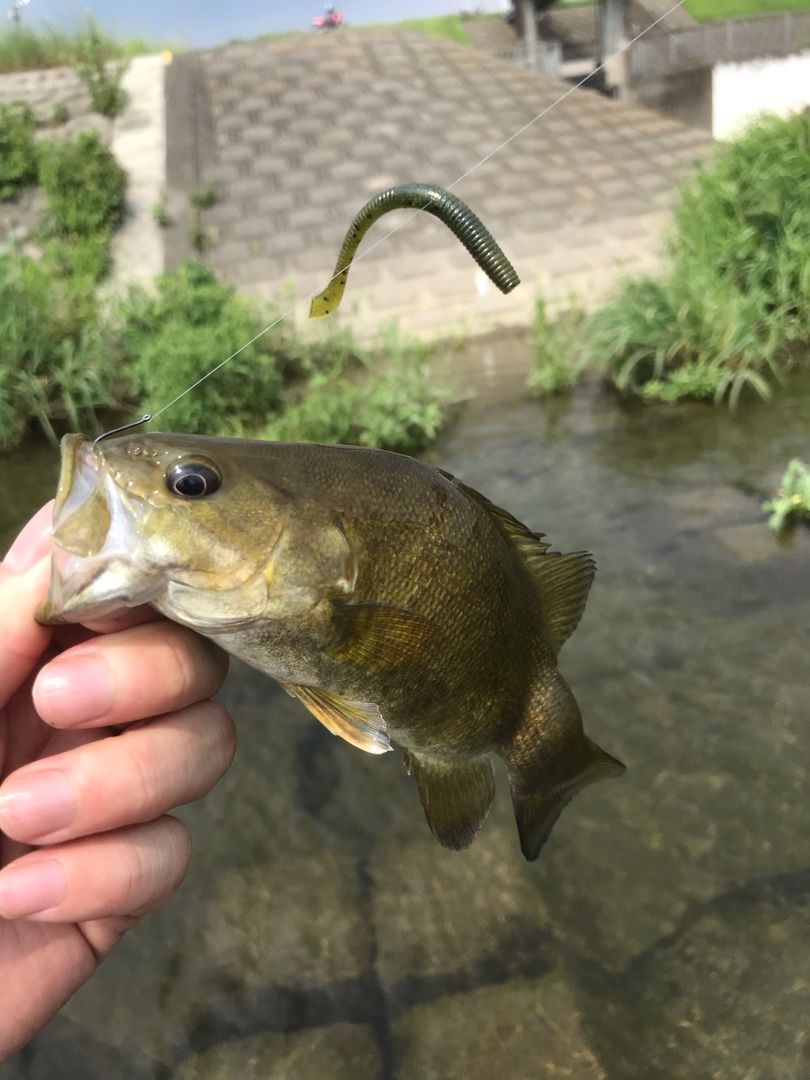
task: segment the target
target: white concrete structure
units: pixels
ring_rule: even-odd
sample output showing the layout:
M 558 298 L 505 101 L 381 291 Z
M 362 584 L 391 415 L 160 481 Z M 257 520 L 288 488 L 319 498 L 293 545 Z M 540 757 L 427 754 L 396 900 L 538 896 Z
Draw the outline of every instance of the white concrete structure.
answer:
M 712 74 L 712 136 L 717 139 L 730 138 L 738 134 L 759 115 L 769 112 L 785 115 L 810 106 L 810 50 L 792 56 L 767 58 L 738 63 L 722 63 L 714 66 Z
M 153 207 L 164 195 L 166 154 L 165 75 L 166 58 L 159 55 L 133 58 L 124 76 L 123 86 L 128 95 L 128 104 L 113 125 L 111 150 L 128 175 L 125 220 L 113 238 L 114 279 L 115 283 L 147 282 L 164 270 L 164 246 L 161 231 L 153 218 Z

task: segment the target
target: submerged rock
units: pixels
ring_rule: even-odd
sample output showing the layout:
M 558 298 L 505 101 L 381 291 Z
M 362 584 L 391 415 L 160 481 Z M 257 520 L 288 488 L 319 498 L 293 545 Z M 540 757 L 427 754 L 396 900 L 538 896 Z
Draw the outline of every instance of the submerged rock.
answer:
M 328 1027 L 307 1030 L 286 1034 L 261 1034 L 220 1044 L 187 1059 L 173 1075 L 173 1080 L 305 1080 L 363 1080 L 379 1075 L 381 1067 L 381 1055 L 371 1028 L 359 1025 L 339 1024 Z

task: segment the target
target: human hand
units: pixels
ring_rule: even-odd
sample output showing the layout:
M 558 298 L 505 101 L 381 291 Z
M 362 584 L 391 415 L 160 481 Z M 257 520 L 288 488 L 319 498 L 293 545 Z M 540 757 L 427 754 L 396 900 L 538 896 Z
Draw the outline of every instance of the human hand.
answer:
M 165 905 L 181 883 L 190 860 L 190 837 L 185 826 L 166 812 L 207 793 L 229 766 L 236 748 L 232 721 L 225 710 L 208 699 L 220 688 L 227 670 L 227 657 L 208 641 L 144 608 L 106 626 L 44 628 L 34 621 L 34 611 L 48 589 L 51 506 L 38 512 L 18 537 L 0 568 L 0 982 L 4 988 L 0 1025 L 0 1062 L 24 1045 L 90 976 L 123 934 L 145 914 Z

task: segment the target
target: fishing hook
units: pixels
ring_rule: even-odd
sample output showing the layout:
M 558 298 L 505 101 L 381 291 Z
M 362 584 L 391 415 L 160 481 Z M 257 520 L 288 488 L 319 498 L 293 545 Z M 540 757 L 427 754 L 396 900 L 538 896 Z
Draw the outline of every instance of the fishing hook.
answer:
M 151 421 L 153 418 L 152 414 L 146 413 L 141 418 L 101 434 L 94 440 L 93 445 L 96 445 L 102 441 L 111 437 L 131 430 Z

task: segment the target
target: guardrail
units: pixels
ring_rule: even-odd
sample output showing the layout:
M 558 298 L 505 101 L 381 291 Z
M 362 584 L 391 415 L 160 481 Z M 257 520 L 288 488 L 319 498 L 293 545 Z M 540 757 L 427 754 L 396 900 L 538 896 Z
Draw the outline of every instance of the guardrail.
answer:
M 771 56 L 784 56 L 810 49 L 810 12 L 800 11 L 706 24 L 640 39 L 629 50 L 629 68 L 631 80 L 657 77 L 712 66 L 717 63 L 746 61 Z

